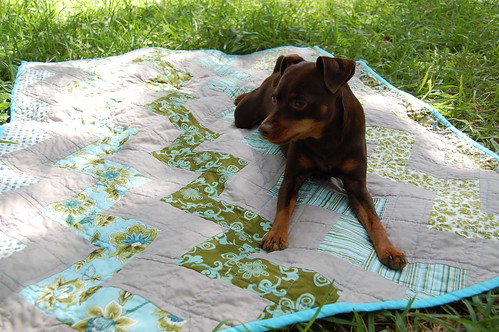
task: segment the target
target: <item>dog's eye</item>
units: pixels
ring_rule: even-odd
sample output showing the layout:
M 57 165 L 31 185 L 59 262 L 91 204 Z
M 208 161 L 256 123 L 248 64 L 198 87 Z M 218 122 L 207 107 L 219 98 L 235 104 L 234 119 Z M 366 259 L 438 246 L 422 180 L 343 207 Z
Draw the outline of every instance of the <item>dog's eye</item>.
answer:
M 304 109 L 307 105 L 307 103 L 303 101 L 299 100 L 296 100 L 292 101 L 292 106 L 297 109 L 300 110 Z
M 276 104 L 277 103 L 277 99 L 275 95 L 272 95 L 271 99 L 273 104 Z

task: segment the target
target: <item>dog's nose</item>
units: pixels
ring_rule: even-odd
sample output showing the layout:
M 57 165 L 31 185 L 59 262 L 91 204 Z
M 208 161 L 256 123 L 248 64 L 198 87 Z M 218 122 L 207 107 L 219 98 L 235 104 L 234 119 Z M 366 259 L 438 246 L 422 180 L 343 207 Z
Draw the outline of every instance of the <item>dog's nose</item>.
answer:
M 265 138 L 269 136 L 271 132 L 271 129 L 272 125 L 270 123 L 264 122 L 259 126 L 259 130 L 262 136 L 263 137 Z

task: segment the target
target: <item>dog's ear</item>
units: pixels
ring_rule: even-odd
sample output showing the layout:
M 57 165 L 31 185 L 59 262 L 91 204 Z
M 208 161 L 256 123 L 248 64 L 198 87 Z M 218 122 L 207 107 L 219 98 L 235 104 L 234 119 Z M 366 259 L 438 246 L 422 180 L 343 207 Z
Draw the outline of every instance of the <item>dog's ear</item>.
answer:
M 292 55 L 285 56 L 281 61 L 280 66 L 280 71 L 281 75 L 283 74 L 286 68 L 294 64 L 296 64 L 305 61 L 302 57 L 296 54 L 292 54 Z M 274 71 L 276 69 L 275 67 Z M 277 63 L 276 66 L 277 68 Z
M 328 90 L 332 93 L 336 93 L 339 88 L 343 85 L 350 80 L 354 73 L 356 64 L 355 61 L 347 59 L 326 57 L 318 57 L 316 63 L 318 69 L 323 75 L 325 84 Z
M 281 65 L 285 57 L 286 56 L 282 55 L 280 56 L 279 56 L 277 60 L 274 68 L 273 73 L 274 74 L 278 72 L 280 72 Z
M 277 60 L 274 69 L 273 74 L 280 72 L 281 76 L 284 72 L 286 68 L 294 64 L 301 63 L 299 62 L 305 61 L 303 58 L 296 54 L 292 54 L 292 55 L 285 56 L 281 55 Z M 273 82 L 273 86 L 277 86 L 278 83 L 281 77 L 277 77 Z

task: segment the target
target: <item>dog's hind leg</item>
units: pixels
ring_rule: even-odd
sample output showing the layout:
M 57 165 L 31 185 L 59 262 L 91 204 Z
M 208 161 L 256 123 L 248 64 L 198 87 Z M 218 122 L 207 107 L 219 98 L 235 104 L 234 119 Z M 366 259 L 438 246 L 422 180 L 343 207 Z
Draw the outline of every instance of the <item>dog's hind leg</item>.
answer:
M 244 93 L 242 94 L 237 96 L 234 101 L 234 105 L 237 106 L 241 101 L 247 94 L 248 93 Z
M 261 91 L 257 89 L 245 94 L 243 94 L 237 97 L 234 102 L 236 105 L 236 109 L 234 113 L 235 125 L 239 128 L 243 128 L 248 129 L 260 123 L 265 119 L 268 114 L 264 104 Z

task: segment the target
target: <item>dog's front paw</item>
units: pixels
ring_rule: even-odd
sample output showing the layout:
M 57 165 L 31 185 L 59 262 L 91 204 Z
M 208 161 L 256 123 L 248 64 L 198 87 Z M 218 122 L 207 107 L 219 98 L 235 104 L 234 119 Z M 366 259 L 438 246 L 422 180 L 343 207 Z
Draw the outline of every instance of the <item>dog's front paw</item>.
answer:
M 392 269 L 397 270 L 402 269 L 408 262 L 408 261 L 404 253 L 392 246 L 390 247 L 389 247 L 385 250 L 379 255 L 379 260 L 386 266 Z
M 261 245 L 261 247 L 265 250 L 269 252 L 286 249 L 288 246 L 288 235 L 280 232 L 273 231 L 271 230 L 263 239 Z

